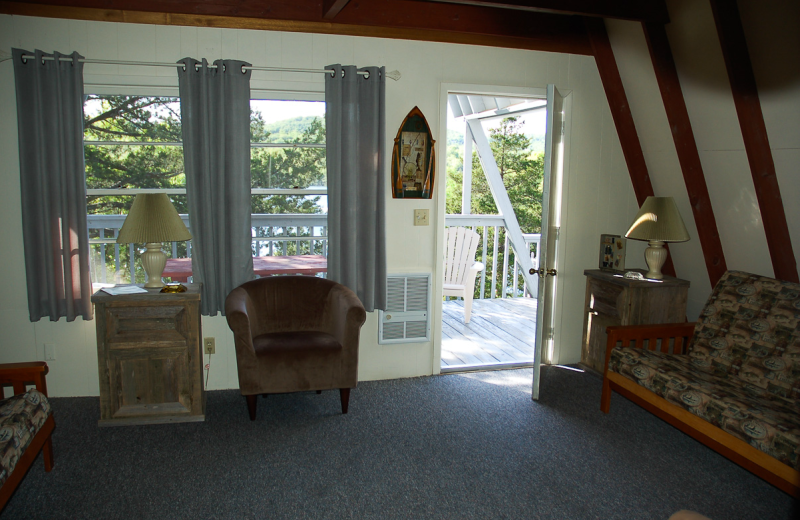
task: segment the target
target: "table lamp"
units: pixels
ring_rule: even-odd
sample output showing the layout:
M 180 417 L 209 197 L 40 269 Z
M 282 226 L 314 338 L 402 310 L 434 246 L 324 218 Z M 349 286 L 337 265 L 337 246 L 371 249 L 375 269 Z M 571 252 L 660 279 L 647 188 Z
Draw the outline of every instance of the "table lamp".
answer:
M 649 245 L 645 251 L 645 259 L 649 269 L 646 277 L 652 279 L 663 279 L 661 269 L 667 257 L 667 250 L 663 247 L 665 242 L 680 242 L 687 241 L 690 237 L 674 201 L 672 197 L 661 197 L 649 196 L 643 203 L 625 236 L 632 239 L 647 241 Z
M 162 242 L 184 241 L 189 240 L 193 237 L 180 217 L 167 195 L 163 193 L 155 194 L 137 194 L 116 240 L 117 243 L 144 243 L 146 250 L 142 255 L 142 264 L 147 275 L 146 288 L 160 288 L 164 286 L 161 277 L 166 264 L 167 256 L 161 249 Z

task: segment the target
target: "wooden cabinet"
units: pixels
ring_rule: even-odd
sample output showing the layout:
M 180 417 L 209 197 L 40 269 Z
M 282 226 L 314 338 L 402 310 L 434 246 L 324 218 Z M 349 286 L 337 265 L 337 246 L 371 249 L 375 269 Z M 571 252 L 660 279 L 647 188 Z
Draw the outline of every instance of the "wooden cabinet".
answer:
M 148 293 L 112 296 L 102 291 L 96 292 L 92 298 L 95 308 L 100 390 L 100 426 L 203 421 L 205 412 L 205 393 L 202 377 L 201 322 L 200 317 L 200 284 L 187 284 L 187 292 L 174 294 L 160 293 L 158 289 L 148 289 Z
M 686 309 L 689 281 L 666 276 L 661 281 L 635 280 L 625 278 L 619 273 L 596 270 L 587 270 L 583 272 L 587 276 L 584 329 L 581 360 L 583 364 L 600 373 L 604 371 L 607 336 L 606 327 L 614 325 L 632 325 L 685 322 L 686 317 Z

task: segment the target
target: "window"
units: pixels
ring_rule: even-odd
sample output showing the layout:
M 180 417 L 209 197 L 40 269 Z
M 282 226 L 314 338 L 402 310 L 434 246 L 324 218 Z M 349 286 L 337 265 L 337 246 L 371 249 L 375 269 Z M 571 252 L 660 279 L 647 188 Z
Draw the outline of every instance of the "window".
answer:
M 325 103 L 312 101 L 251 100 L 251 152 L 253 248 L 253 256 L 291 255 L 310 254 L 327 256 L 327 201 L 325 147 Z
M 93 282 L 120 283 L 142 283 L 145 278 L 138 252 L 133 245 L 117 245 L 115 239 L 136 194 L 144 192 L 167 192 L 188 226 L 179 98 L 173 97 L 89 95 L 84 106 L 85 121 L 84 146 L 86 164 L 87 206 Z M 327 200 L 325 154 L 324 102 L 251 100 L 252 249 L 254 256 L 309 254 L 327 255 Z M 191 242 L 167 244 L 171 257 L 191 257 Z

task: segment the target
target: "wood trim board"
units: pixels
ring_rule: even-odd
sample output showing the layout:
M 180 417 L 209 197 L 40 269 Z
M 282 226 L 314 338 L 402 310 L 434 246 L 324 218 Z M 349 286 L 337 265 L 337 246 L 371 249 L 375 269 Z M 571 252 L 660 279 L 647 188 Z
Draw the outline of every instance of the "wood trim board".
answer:
M 734 437 L 708 422 L 669 402 L 645 388 L 617 373 L 607 372 L 605 377 L 610 389 L 620 394 L 739 465 L 787 493 L 800 498 L 800 472 L 790 467 L 743 441 Z

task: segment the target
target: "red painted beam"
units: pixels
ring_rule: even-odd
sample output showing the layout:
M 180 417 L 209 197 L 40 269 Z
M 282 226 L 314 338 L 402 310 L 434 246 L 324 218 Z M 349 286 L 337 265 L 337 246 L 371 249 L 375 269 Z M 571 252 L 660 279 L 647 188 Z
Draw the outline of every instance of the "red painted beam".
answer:
M 798 282 L 798 271 L 772 155 L 745 36 L 736 2 L 729 0 L 710 0 L 727 70 L 753 180 L 775 277 L 782 280 Z
M 508 9 L 561 14 L 591 16 L 603 18 L 615 18 L 628 20 L 669 23 L 669 15 L 665 2 L 661 0 L 613 0 L 609 1 L 587 0 L 425 0 L 423 1 L 490 7 Z
M 18 1 L 0 0 L 0 13 L 61 18 L 99 20 L 116 22 L 258 29 L 407 39 L 493 46 L 589 55 L 591 51 L 582 21 L 579 17 L 536 12 L 524 12 L 476 6 L 468 6 L 400 0 L 374 0 L 350 3 L 332 19 L 323 18 L 323 0 L 286 0 L 266 2 L 259 0 L 36 0 Z
M 335 18 L 338 13 L 348 4 L 349 0 L 323 0 L 323 18 L 330 19 Z
M 613 52 L 605 27 L 603 19 L 590 17 L 584 17 L 584 22 L 586 26 L 598 70 L 606 95 L 632 182 L 635 195 L 640 206 L 648 196 L 655 195 L 652 186 L 639 139 Z M 672 258 L 669 254 L 661 271 L 667 275 L 676 276 Z
M 670 46 L 664 25 L 657 23 L 642 23 L 654 68 L 682 171 L 706 264 L 712 288 L 727 270 L 724 253 L 718 231 L 714 214 L 697 147 Z

